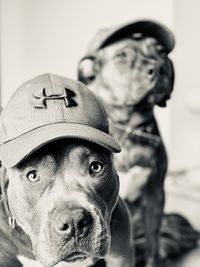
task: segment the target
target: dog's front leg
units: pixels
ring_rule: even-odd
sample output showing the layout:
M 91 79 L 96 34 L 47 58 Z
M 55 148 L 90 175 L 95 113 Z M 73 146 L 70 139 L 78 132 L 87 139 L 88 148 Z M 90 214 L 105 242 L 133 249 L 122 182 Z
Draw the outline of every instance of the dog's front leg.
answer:
M 150 189 L 147 185 L 144 191 L 142 203 L 143 214 L 146 236 L 146 263 L 145 267 L 159 267 L 159 246 L 160 226 L 163 214 L 164 202 L 164 193 L 163 186 L 160 186 L 154 182 L 155 183 L 151 185 Z
M 120 199 L 119 199 L 118 203 L 114 210 L 112 215 L 111 226 L 111 247 L 110 252 L 107 257 L 106 259 L 107 267 L 134 267 L 134 258 L 133 237 L 132 228 L 129 211 L 125 203 Z

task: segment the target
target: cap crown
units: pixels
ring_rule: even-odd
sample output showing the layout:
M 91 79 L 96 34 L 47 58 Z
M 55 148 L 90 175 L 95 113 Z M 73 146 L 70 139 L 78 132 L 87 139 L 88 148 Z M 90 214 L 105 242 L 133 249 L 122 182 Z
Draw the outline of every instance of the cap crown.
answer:
M 19 88 L 18 88 L 9 101 L 7 106 L 1 116 L 0 135 L 0 144 L 4 143 L 16 138 L 32 130 L 45 125 L 59 123 L 71 123 L 87 125 L 102 131 L 108 133 L 108 121 L 103 107 L 94 94 L 86 87 L 82 84 L 66 78 L 51 74 L 44 74 L 33 79 L 25 83 Z

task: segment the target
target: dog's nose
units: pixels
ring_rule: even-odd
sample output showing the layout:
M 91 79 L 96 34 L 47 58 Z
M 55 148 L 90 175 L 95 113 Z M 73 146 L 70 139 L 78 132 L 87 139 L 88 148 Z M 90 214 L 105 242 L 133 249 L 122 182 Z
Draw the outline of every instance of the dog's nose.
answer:
M 70 238 L 73 236 L 80 236 L 85 234 L 91 225 L 92 223 L 92 218 L 89 212 L 81 208 L 76 208 L 78 209 L 65 209 L 57 218 L 55 227 L 57 231 L 58 232 L 68 238 Z

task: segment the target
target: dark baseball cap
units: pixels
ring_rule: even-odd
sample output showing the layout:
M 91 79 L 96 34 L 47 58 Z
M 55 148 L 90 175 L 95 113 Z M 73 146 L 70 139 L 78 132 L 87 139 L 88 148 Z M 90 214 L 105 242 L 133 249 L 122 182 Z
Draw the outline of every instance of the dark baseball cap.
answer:
M 116 141 L 109 135 L 109 127 L 105 111 L 101 103 L 98 99 L 86 86 L 79 82 L 67 78 L 52 74 L 45 74 L 36 77 L 30 80 L 17 89 L 10 99 L 1 116 L 0 127 L 0 159 L 5 167 L 11 167 L 17 164 L 40 147 L 52 141 L 63 138 L 75 138 L 87 140 L 97 144 L 113 152 L 120 152 L 120 147 Z
M 152 37 L 156 39 L 164 46 L 167 53 L 170 53 L 173 49 L 175 45 L 175 39 L 173 34 L 166 26 L 159 22 L 160 23 L 150 20 L 138 20 L 140 21 L 135 21 L 127 24 L 121 25 L 117 27 L 109 28 L 100 30 L 94 38 L 91 43 L 88 50 L 88 54 L 99 50 L 115 42 L 131 36 L 137 36 L 137 34 L 148 37 Z

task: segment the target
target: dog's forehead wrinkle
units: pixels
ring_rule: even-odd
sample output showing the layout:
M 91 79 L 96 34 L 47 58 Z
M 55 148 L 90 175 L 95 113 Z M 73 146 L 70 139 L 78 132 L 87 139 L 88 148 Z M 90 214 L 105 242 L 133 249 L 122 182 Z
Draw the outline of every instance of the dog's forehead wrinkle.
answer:
M 123 38 L 125 39 L 120 40 L 109 46 L 108 47 L 108 48 L 113 49 L 113 48 L 116 49 L 127 47 L 135 47 L 135 45 L 139 42 L 131 38 Z
M 97 58 L 100 62 L 104 62 L 104 63 L 108 61 L 115 55 L 116 51 L 121 50 L 125 47 L 133 46 L 133 40 L 129 39 L 125 39 L 121 41 L 119 41 L 98 51 L 97 54 Z
M 69 162 L 76 162 L 78 161 L 79 163 L 84 165 L 84 164 L 88 163 L 93 159 L 100 159 L 102 160 L 106 158 L 109 153 L 102 148 L 98 146 L 96 146 L 92 144 L 91 146 L 75 145 L 73 146 L 69 152 L 66 152 L 66 163 Z
M 72 160 L 83 159 L 87 160 L 91 153 L 91 150 L 89 148 L 78 145 L 74 145 L 70 151 L 69 150 L 68 156 L 68 160 Z
M 15 166 L 16 169 L 20 170 L 24 170 L 29 167 L 29 168 L 31 167 L 35 168 L 41 166 L 48 168 L 54 166 L 56 163 L 55 158 L 50 151 L 45 153 L 40 154 L 36 154 L 34 153 L 30 156 Z
M 97 156 L 101 156 L 106 154 L 104 149 L 97 145 L 90 142 L 85 141 L 81 140 L 72 139 L 68 140 L 61 140 L 45 146 L 39 149 L 32 154 L 24 160 L 15 166 L 18 170 L 22 170 L 28 167 L 33 166 L 43 166 L 49 168 L 54 168 L 58 170 L 63 163 L 63 161 L 68 162 L 73 159 L 75 159 L 83 162 L 93 155 Z
M 98 59 L 99 59 L 103 56 L 111 54 L 115 54 L 119 49 L 119 51 L 124 49 L 129 48 L 134 50 L 137 51 L 141 50 L 141 45 L 145 46 L 148 48 L 158 45 L 161 47 L 160 43 L 154 38 L 150 37 L 146 37 L 138 40 L 130 38 L 125 38 L 114 43 L 106 47 L 98 52 Z

